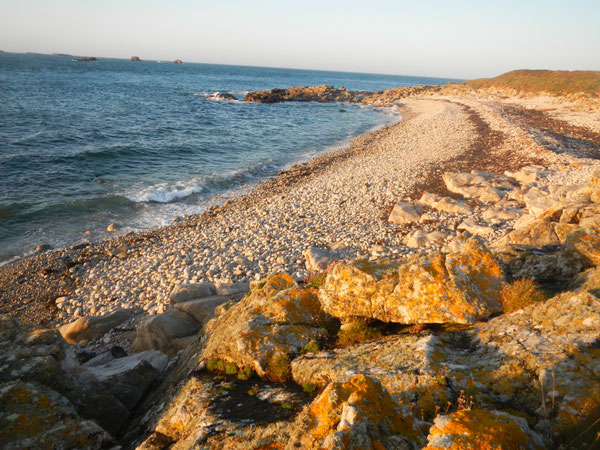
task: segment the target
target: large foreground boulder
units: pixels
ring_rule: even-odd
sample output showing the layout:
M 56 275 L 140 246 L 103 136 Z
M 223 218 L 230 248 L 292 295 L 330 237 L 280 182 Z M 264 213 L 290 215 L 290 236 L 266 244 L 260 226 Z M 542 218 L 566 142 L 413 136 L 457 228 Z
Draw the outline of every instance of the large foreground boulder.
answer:
M 152 350 L 120 358 L 116 358 L 102 364 L 92 365 L 88 363 L 85 367 L 96 377 L 99 382 L 103 384 L 106 390 L 112 394 L 124 404 L 130 411 L 134 409 L 141 399 L 143 395 L 150 385 L 161 373 L 166 368 L 169 358 L 164 354 L 155 350 Z
M 450 253 L 435 253 L 406 261 L 394 262 L 385 261 L 381 262 L 360 261 L 350 264 L 338 263 L 327 277 L 325 284 L 319 292 L 319 298 L 325 312 L 347 321 L 356 316 L 403 324 L 430 323 L 472 323 L 500 311 L 500 299 L 502 280 L 500 268 L 490 253 L 478 239 L 459 236 L 456 240 Z
M 290 275 L 284 274 L 277 274 L 269 277 L 253 289 L 249 295 L 207 324 L 206 331 L 208 337 L 202 356 L 203 361 L 220 360 L 235 364 L 239 369 L 246 368 L 253 369 L 259 376 L 281 381 L 287 377 L 290 356 L 299 353 L 309 342 L 318 340 L 328 334 L 323 327 L 327 320 L 326 314 L 322 311 L 314 289 L 300 288 Z

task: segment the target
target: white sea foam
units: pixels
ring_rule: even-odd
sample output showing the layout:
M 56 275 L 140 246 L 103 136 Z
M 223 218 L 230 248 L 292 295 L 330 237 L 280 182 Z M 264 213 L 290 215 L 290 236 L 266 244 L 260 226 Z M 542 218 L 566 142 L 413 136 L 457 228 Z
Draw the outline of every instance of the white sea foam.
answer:
M 139 192 L 126 195 L 129 200 L 136 202 L 150 202 L 167 203 L 175 200 L 184 198 L 194 194 L 198 194 L 206 190 L 206 187 L 203 182 L 197 179 L 193 179 L 185 182 L 179 182 L 174 184 L 162 183 L 145 188 Z
M 269 160 L 250 167 L 233 170 L 219 174 L 213 174 L 207 177 L 193 178 L 189 180 L 176 182 L 172 184 L 166 183 L 160 183 L 144 188 L 139 191 L 126 193 L 124 196 L 135 203 L 147 202 L 168 203 L 177 200 L 185 198 L 195 194 L 202 194 L 229 191 L 240 188 L 243 184 L 251 184 L 270 175 L 277 169 L 271 160 Z
M 192 92 L 191 94 L 192 96 L 205 98 L 209 100 L 216 101 L 227 101 L 237 103 L 241 103 L 243 102 L 239 99 L 244 97 L 248 91 L 228 91 L 224 93 L 233 95 L 237 99 L 232 100 L 225 97 L 223 92 L 219 91 L 213 92 Z

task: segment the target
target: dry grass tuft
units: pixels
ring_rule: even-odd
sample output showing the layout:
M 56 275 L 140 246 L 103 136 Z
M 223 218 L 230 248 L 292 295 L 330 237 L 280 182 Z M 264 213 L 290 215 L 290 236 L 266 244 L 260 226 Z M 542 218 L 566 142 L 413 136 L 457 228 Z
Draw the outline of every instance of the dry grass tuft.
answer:
M 502 306 L 503 312 L 508 313 L 521 309 L 529 305 L 546 300 L 546 297 L 535 282 L 529 279 L 519 279 L 505 286 L 502 292 Z
M 339 347 L 344 347 L 372 340 L 380 339 L 382 336 L 381 331 L 364 319 L 358 319 L 345 325 L 344 328 L 339 330 L 337 337 L 337 343 Z

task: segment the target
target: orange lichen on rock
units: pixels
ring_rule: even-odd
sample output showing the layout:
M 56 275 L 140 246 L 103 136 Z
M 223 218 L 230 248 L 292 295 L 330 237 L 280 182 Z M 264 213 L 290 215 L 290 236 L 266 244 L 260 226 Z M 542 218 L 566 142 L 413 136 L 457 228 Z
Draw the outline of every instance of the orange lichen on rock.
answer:
M 240 368 L 251 367 L 259 376 L 278 381 L 285 381 L 283 375 L 289 374 L 289 356 L 297 354 L 311 341 L 317 341 L 328 333 L 323 326 L 329 318 L 321 309 L 315 290 L 310 288 L 299 288 L 295 281 L 287 274 L 275 274 L 253 289 L 249 295 L 207 324 L 206 331 L 208 338 L 201 359 L 205 361 L 219 359 L 235 364 Z
M 376 378 L 357 375 L 346 383 L 331 383 L 312 404 L 309 411 L 311 426 L 303 442 L 307 447 L 332 448 L 389 448 L 388 443 L 393 441 L 397 444 L 412 445 L 421 444 L 422 436 L 417 420 L 400 405 L 388 392 Z
M 359 316 L 390 322 L 410 324 L 417 323 L 472 323 L 500 311 L 500 297 L 502 286 L 502 276 L 500 268 L 490 253 L 478 239 L 458 236 L 453 251 L 447 254 L 438 253 L 400 262 L 356 262 L 352 264 L 338 263 L 319 292 L 319 298 L 325 311 L 334 316 L 344 318 Z
M 462 410 L 451 414 L 437 417 L 428 437 L 429 442 L 425 449 L 429 450 L 452 449 L 460 450 L 471 449 L 532 449 L 543 448 L 543 443 L 540 437 L 530 430 L 525 419 L 502 412 L 481 410 Z

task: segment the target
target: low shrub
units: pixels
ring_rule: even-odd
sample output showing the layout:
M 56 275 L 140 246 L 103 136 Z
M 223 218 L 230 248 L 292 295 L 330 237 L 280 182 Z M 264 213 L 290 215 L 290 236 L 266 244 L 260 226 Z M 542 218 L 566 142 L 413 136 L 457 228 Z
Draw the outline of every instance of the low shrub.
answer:
M 240 369 L 237 374 L 237 378 L 241 380 L 247 380 L 251 378 L 254 374 L 254 370 L 250 367 L 247 366 Z
M 272 381 L 277 382 L 285 382 L 290 379 L 291 373 L 290 358 L 286 355 L 280 354 L 272 358 L 267 367 L 266 374 L 268 378 Z
M 309 343 L 305 345 L 305 347 L 301 350 L 300 354 L 319 352 L 321 349 L 320 345 L 315 341 L 310 341 Z
M 303 391 L 308 394 L 312 394 L 311 395 L 315 393 L 318 387 L 316 384 L 310 382 L 303 384 Z
M 518 279 L 504 287 L 501 299 L 503 312 L 508 313 L 521 309 L 529 305 L 546 300 L 546 297 L 539 287 L 533 280 L 527 279 Z
M 380 339 L 382 335 L 380 330 L 365 319 L 358 319 L 348 324 L 338 331 L 337 340 L 338 346 L 343 347 L 376 339 Z
M 308 276 L 305 281 L 306 285 L 313 288 L 318 289 L 324 285 L 327 277 L 327 272 L 319 272 L 317 273 L 313 273 Z

